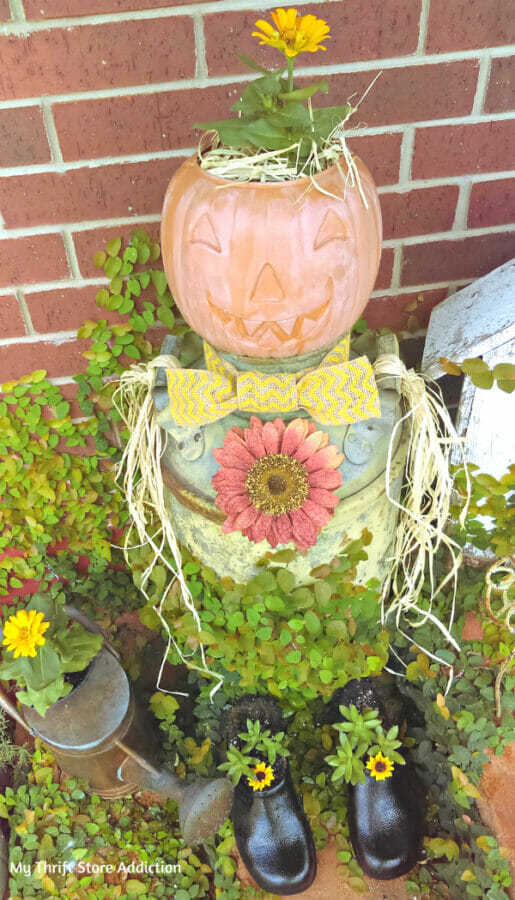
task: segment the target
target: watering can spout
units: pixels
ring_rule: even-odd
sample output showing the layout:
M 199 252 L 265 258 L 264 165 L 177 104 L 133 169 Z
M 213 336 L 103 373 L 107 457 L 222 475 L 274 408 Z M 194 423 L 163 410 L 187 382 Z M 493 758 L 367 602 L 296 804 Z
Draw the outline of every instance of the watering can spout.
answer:
M 179 822 L 184 840 L 187 844 L 194 845 L 211 838 L 230 814 L 233 797 L 233 786 L 230 780 L 225 778 L 197 778 L 189 783 L 170 772 L 147 765 L 141 760 L 128 756 L 121 768 L 120 775 L 125 782 L 138 784 L 141 789 L 152 791 L 164 799 L 174 799 L 179 805 Z

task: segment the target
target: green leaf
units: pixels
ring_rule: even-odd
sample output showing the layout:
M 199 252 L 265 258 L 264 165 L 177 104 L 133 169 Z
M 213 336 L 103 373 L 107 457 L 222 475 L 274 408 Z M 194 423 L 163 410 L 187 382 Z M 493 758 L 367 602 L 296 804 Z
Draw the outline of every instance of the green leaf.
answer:
M 158 296 L 164 294 L 168 287 L 166 276 L 164 272 L 157 270 L 153 270 L 151 273 L 151 278 L 154 286 L 156 290 Z
M 147 886 L 142 882 L 138 880 L 134 879 L 128 879 L 125 884 L 125 889 L 129 897 L 134 896 L 139 896 L 147 893 Z
M 124 251 L 123 256 L 123 260 L 127 262 L 134 263 L 138 262 L 138 252 L 135 247 L 129 246 Z
M 25 661 L 26 665 L 26 672 L 25 676 L 27 685 L 35 690 L 40 690 L 50 683 L 55 681 L 61 673 L 60 662 L 58 654 L 50 642 L 50 640 L 46 640 L 44 644 L 37 648 L 37 653 L 36 657 L 26 657 Z
M 110 297 L 109 293 L 106 289 L 102 289 L 97 292 L 96 297 L 96 301 L 97 305 L 101 307 L 105 306 Z
M 65 632 L 53 638 L 53 642 L 57 649 L 61 658 L 62 672 L 82 672 L 97 653 L 98 653 L 103 642 L 102 635 L 94 634 L 90 632 L 77 622 L 74 622 L 72 626 Z
M 481 389 L 491 389 L 493 385 L 494 381 L 493 373 L 487 369 L 485 372 L 476 374 L 476 373 L 470 375 L 472 383 L 477 387 Z
M 275 577 L 278 585 L 284 593 L 289 594 L 295 587 L 296 581 L 295 577 L 293 573 L 284 568 L 280 568 L 277 572 Z
M 464 373 L 470 375 L 476 374 L 477 375 L 489 372 L 489 368 L 486 362 L 480 358 L 466 358 L 461 364 L 461 368 Z
M 157 310 L 157 317 L 168 329 L 173 330 L 175 323 L 175 317 L 172 311 L 166 307 L 162 306 Z
M 44 716 L 48 707 L 58 700 L 70 693 L 72 689 L 72 685 L 64 683 L 64 678 L 60 677 L 42 689 L 34 690 L 27 685 L 25 691 L 17 692 L 17 698 L 19 702 L 32 707 L 41 715 Z
M 114 256 L 116 257 L 108 259 L 104 267 L 106 276 L 111 280 L 119 273 L 122 266 L 122 260 L 118 257 Z
M 93 263 L 95 268 L 102 268 L 106 262 L 107 256 L 104 251 L 99 251 L 93 255 Z
M 269 75 L 269 70 L 264 67 L 247 55 L 245 54 L 236 54 L 239 61 L 249 68 L 250 68 L 265 75 Z M 200 127 L 195 125 L 194 127 Z
M 494 377 L 497 381 L 502 380 L 511 381 L 515 381 L 515 365 L 510 363 L 499 363 L 494 367 L 493 372 Z
M 290 643 L 292 639 L 292 635 L 290 631 L 286 629 L 282 629 L 280 635 L 279 639 L 282 646 L 286 646 Z
M 319 633 L 321 629 L 321 624 L 320 620 L 316 614 L 312 611 L 308 611 L 306 615 L 304 620 L 306 628 L 311 635 L 314 635 Z
M 319 91 L 326 93 L 328 92 L 328 81 L 322 80 L 304 88 L 296 89 L 290 92 L 284 93 L 281 94 L 282 99 L 287 101 L 298 100 L 303 100 L 313 96 L 313 95 Z
M 121 249 L 121 238 L 115 238 L 110 241 L 105 245 L 105 249 L 107 253 L 110 257 L 116 257 Z
M 145 264 L 149 260 L 151 251 L 149 245 L 141 242 L 137 249 L 137 259 L 140 264 Z

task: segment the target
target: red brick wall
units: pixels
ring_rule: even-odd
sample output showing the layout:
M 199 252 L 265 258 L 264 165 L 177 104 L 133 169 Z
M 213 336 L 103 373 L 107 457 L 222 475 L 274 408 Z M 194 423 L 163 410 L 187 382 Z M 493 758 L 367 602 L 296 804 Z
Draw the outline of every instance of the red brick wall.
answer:
M 53 377 L 66 378 L 83 367 L 81 342 L 75 340 L 76 325 L 95 314 L 95 294 L 101 281 L 90 257 L 109 238 L 143 223 L 157 234 L 163 193 L 172 172 L 197 144 L 192 121 L 226 115 L 246 75 L 234 52 L 247 52 L 269 63 L 278 57 L 250 36 L 255 20 L 277 4 L 229 0 L 0 0 L 0 266 L 0 381 L 45 367 Z M 514 100 L 515 20 L 512 0 L 314 0 L 299 10 L 313 12 L 329 21 L 333 36 L 325 51 L 299 58 L 305 74 L 325 75 L 330 82 L 330 104 L 361 96 L 379 70 L 382 74 L 353 117 L 350 144 L 368 164 L 378 184 L 383 209 L 385 238 L 381 272 L 365 318 L 371 323 L 422 335 L 431 307 L 452 291 L 515 255 L 515 135 Z

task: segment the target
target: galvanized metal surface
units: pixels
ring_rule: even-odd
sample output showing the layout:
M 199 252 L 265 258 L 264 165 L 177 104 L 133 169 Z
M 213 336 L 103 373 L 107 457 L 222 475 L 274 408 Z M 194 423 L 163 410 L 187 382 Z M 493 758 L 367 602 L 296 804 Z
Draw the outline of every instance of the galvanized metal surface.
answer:
M 221 525 L 225 517 L 216 505 L 212 479 L 219 467 L 212 450 L 222 446 L 227 431 L 234 426 L 247 427 L 251 415 L 239 411 L 207 426 L 179 430 L 172 420 L 167 405 L 166 379 L 163 372 L 158 380 L 154 394 L 159 423 L 170 435 L 162 460 L 162 469 L 165 492 L 177 538 L 220 576 L 226 576 L 243 583 L 257 573 L 256 563 L 270 547 L 267 542 L 253 543 L 239 533 L 222 534 Z M 337 492 L 340 502 L 331 521 L 305 556 L 298 555 L 290 567 L 300 583 L 308 583 L 311 570 L 339 554 L 346 542 L 360 536 L 362 529 L 367 528 L 373 535 L 373 542 L 367 549 L 370 558 L 359 566 L 359 579 L 384 578 L 388 568 L 388 558 L 395 536 L 397 511 L 386 494 L 385 469 L 392 432 L 401 415 L 398 386 L 393 378 L 388 383 L 388 389 L 380 391 L 381 417 L 345 426 L 318 426 L 329 434 L 330 441 L 344 453 L 345 459 L 340 469 L 344 482 Z M 279 371 L 296 371 L 318 365 L 329 348 L 308 356 L 279 360 L 256 360 L 231 356 L 226 358 L 239 369 L 255 368 L 272 373 Z M 382 353 L 397 353 L 397 343 L 393 334 L 376 338 L 367 334 L 353 344 L 353 355 L 367 354 L 371 360 Z M 408 438 L 398 428 L 393 453 L 390 491 L 395 500 L 400 496 Z M 176 343 L 167 339 L 162 349 L 163 353 L 176 353 Z M 285 421 L 306 413 L 299 411 L 282 416 Z M 194 366 L 201 369 L 204 363 L 199 360 Z M 272 419 L 272 415 L 262 415 L 261 419 Z
M 127 756 L 117 745 L 117 739 L 124 739 L 135 745 L 141 744 L 133 697 L 127 675 L 116 658 L 103 646 L 92 663 L 84 680 L 66 697 L 54 703 L 43 718 L 31 707 L 22 707 L 23 714 L 30 728 L 48 744 L 58 763 L 68 774 L 88 780 L 92 790 L 103 796 L 121 796 L 137 789 L 137 783 L 122 783 L 118 773 Z

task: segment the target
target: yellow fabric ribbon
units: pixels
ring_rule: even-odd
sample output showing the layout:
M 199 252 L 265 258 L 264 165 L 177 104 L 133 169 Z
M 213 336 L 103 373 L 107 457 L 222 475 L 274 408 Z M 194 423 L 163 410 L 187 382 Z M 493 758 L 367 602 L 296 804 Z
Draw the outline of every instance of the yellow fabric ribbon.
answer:
M 378 392 L 372 367 L 367 357 L 349 360 L 349 336 L 347 335 L 326 355 L 319 366 L 311 370 L 294 373 L 269 374 L 256 371 L 240 371 L 219 356 L 211 346 L 204 342 L 204 350 L 207 370 L 175 368 L 166 370 L 171 415 L 178 426 L 205 425 L 223 418 L 236 410 L 260 414 L 284 414 L 304 408 L 315 421 L 323 425 L 342 425 L 381 416 Z

